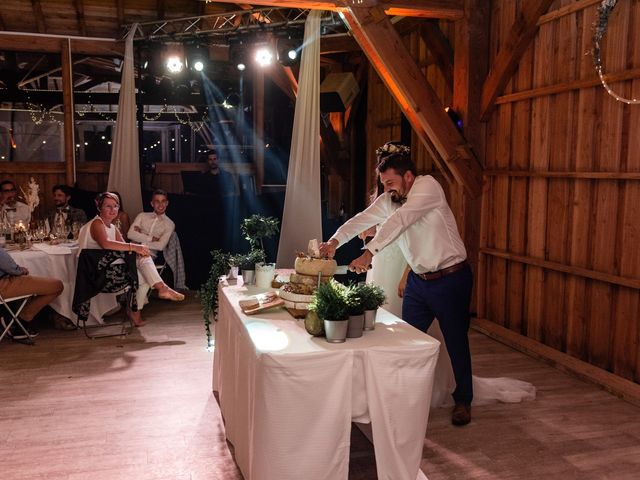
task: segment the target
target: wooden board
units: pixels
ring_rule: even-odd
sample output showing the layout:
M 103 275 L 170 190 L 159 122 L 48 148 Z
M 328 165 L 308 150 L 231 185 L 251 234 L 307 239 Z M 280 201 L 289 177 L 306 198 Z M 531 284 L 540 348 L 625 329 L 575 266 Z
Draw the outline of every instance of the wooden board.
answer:
M 303 319 L 307 316 L 308 310 L 298 309 L 296 309 L 285 307 L 288 313 L 292 315 L 295 319 Z

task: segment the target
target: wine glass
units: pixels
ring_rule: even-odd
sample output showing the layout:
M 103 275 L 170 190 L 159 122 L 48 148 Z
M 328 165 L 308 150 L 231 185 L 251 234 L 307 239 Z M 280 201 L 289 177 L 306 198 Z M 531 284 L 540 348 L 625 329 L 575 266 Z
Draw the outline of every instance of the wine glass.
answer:
M 80 222 L 73 222 L 71 228 L 73 236 L 73 239 L 76 240 L 78 239 L 79 233 L 81 226 Z

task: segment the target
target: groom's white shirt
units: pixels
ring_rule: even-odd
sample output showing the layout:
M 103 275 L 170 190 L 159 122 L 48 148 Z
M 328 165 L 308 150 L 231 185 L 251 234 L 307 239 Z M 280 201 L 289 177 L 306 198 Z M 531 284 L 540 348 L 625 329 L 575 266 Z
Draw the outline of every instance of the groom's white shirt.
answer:
M 443 190 L 439 183 L 431 176 L 417 176 L 409 192 L 405 203 L 401 205 L 392 201 L 390 193 L 383 193 L 364 211 L 356 215 L 340 227 L 331 238 L 338 241 L 338 247 L 342 245 L 358 234 L 374 225 L 378 225 L 376 234 L 366 247 L 374 255 L 396 240 L 407 262 L 415 273 L 433 272 L 456 264 L 465 260 L 467 256 L 464 244 L 459 234 L 454 216 L 449 207 Z

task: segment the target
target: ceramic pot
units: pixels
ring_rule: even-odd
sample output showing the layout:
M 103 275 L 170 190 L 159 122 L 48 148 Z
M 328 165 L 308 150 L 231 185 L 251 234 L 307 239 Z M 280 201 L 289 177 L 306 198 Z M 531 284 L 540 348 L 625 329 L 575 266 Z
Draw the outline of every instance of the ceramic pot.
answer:
M 256 267 L 255 274 L 255 283 L 257 287 L 267 289 L 273 288 L 270 286 L 276 274 L 275 269 L 275 263 L 258 263 L 254 266 Z

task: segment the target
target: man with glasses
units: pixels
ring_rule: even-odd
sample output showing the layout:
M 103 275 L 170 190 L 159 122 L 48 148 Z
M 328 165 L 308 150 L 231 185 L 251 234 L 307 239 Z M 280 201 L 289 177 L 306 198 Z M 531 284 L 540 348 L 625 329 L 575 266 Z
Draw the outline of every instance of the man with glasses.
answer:
M 17 190 L 13 181 L 9 180 L 5 180 L 0 183 L 0 198 L 2 217 L 7 219 L 12 226 L 21 221 L 26 225 L 30 223 L 31 213 L 29 207 L 25 204 L 17 200 Z

